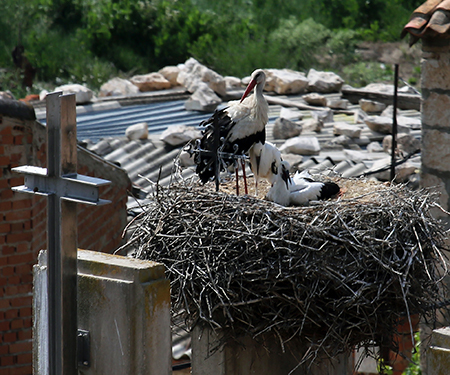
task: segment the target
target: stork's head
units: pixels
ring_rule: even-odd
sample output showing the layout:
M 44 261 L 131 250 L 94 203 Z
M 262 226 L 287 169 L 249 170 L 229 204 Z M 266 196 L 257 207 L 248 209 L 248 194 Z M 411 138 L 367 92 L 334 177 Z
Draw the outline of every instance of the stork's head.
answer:
M 241 102 L 244 100 L 256 85 L 261 86 L 263 89 L 265 84 L 266 79 L 266 75 L 262 69 L 257 69 L 252 73 L 250 82 L 249 83 L 240 101 Z

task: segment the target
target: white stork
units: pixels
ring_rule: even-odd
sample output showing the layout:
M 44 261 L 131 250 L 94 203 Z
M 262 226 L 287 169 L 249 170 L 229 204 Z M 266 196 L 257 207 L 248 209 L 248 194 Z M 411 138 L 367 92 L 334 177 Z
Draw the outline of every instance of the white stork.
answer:
M 220 138 L 223 143 L 222 152 L 239 155 L 247 153 L 252 146 L 258 142 L 265 144 L 265 126 L 268 121 L 268 105 L 263 95 L 263 91 L 266 78 L 264 71 L 260 69 L 253 72 L 249 83 L 240 101 L 236 101 L 230 102 L 228 107 L 215 112 L 211 117 L 199 124 L 206 127 L 199 145 L 202 150 L 210 151 L 213 144 L 214 134 L 213 128 L 215 121 L 218 125 L 220 130 Z M 196 172 L 204 184 L 215 176 L 215 159 L 211 154 L 198 152 L 195 159 L 197 165 Z M 235 161 L 231 159 L 222 159 L 228 167 Z M 255 88 L 254 94 L 250 96 L 247 95 Z M 236 171 L 236 183 L 238 183 L 237 178 L 237 168 Z
M 268 180 L 270 184 L 273 184 L 279 171 L 282 160 L 281 154 L 274 144 L 268 142 L 262 143 L 258 142 L 251 147 L 249 151 L 250 167 L 254 175 L 255 181 L 255 195 L 258 195 L 258 184 L 262 177 Z
M 299 172 L 296 173 L 293 178 L 290 178 L 288 171 L 290 165 L 286 162 L 281 162 L 281 172 L 276 176 L 276 180 L 267 194 L 266 199 L 267 199 L 284 206 L 293 205 L 308 205 L 310 201 L 328 199 L 339 193 L 340 189 L 336 183 L 332 182 L 319 182 L 313 180 L 307 171 Z

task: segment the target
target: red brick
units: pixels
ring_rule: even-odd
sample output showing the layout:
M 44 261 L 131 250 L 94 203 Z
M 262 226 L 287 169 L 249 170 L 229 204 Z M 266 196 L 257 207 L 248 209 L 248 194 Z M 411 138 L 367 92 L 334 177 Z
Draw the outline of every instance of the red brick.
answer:
M 18 309 L 10 309 L 5 312 L 5 318 L 8 319 L 13 319 L 18 317 L 19 313 Z
M 5 217 L 6 221 L 23 220 L 30 219 L 31 217 L 31 210 L 27 209 L 23 209 L 25 210 L 19 210 L 7 212 L 6 213 Z M 11 192 L 11 196 L 4 199 L 10 199 L 12 196 L 12 190 L 8 190 Z M 3 191 L 1 194 L 2 198 L 3 196 Z
M 5 299 L 0 299 L 0 309 L 5 309 L 11 307 L 9 300 Z
M 32 298 L 31 296 L 27 296 L 25 297 L 21 297 L 15 298 L 11 300 L 11 305 L 12 307 L 31 306 L 32 302 Z
M 2 271 L 3 276 L 10 276 L 14 274 L 14 267 L 4 267 L 3 266 Z
M 19 366 L 21 367 L 16 366 L 12 369 L 10 375 L 32 375 L 32 369 L 31 365 L 26 365 L 24 366 Z
M 20 317 L 31 317 L 32 315 L 32 308 L 30 307 L 24 307 L 26 308 L 21 308 L 19 309 L 19 313 Z
M 11 286 L 9 286 L 5 287 L 5 292 L 7 296 L 16 295 L 18 294 L 18 287 L 15 285 Z
M 5 156 L 0 156 L 0 166 L 1 166 L 5 167 L 9 165 L 10 161 L 9 157 Z
M 26 253 L 22 254 L 12 255 L 8 257 L 8 264 L 22 264 L 33 263 L 35 260 L 35 258 L 33 254 L 31 253 Z M 30 239 L 31 241 L 31 236 Z
M 30 250 L 30 243 L 28 242 L 25 242 L 17 244 L 16 249 L 17 252 L 19 253 L 26 252 Z
M 32 359 L 32 353 L 25 353 L 23 354 L 19 354 L 17 357 L 17 363 L 20 364 L 26 364 L 31 363 Z
M 0 365 L 3 366 L 12 366 L 14 363 L 14 356 L 9 356 L 5 357 L 1 357 L 0 360 Z
M 0 322 L 0 331 L 6 331 L 10 330 L 10 322 L 8 321 L 3 321 L 5 322 Z
M 24 183 L 24 177 L 20 176 L 21 177 L 14 177 L 10 178 L 10 186 L 16 186 L 23 185 Z M 29 198 L 25 200 L 30 200 L 30 198 Z
M 10 135 L 3 135 L 2 134 L 1 139 L 2 144 L 6 145 L 10 145 L 14 144 L 14 136 Z
M 18 332 L 18 338 L 19 340 L 23 340 L 32 339 L 32 330 L 30 329 L 26 330 L 22 330 Z
M 23 328 L 24 324 L 24 322 L 22 320 L 18 319 L 11 321 L 11 328 L 12 330 L 16 330 L 22 328 Z
M 18 333 L 14 332 L 3 333 L 3 341 L 6 342 L 13 342 L 17 340 L 17 334 Z
M 11 135 L 12 133 L 12 127 L 10 126 L 7 126 L 3 127 L 0 131 L 0 135 Z
M 31 341 L 26 341 L 28 342 L 23 342 L 15 343 L 10 345 L 10 353 L 17 353 L 30 352 L 32 349 L 32 345 Z
M 7 278 L 3 277 L 0 277 L 0 286 L 3 286 L 7 284 Z M 4 259 L 2 258 L 0 258 L 0 259 Z
M 18 276 L 12 276 L 8 278 L 8 284 L 13 285 L 20 284 L 21 282 L 21 278 Z
M 32 273 L 28 274 L 25 274 L 21 276 L 21 281 L 24 283 L 32 283 L 33 279 L 33 277 Z
M 32 272 L 32 264 L 25 264 L 23 265 L 19 265 L 15 267 L 15 274 L 17 275 L 28 274 Z
M 9 345 L 0 345 L 0 356 L 4 356 L 4 355 L 9 353 Z
M 2 255 L 9 255 L 14 254 L 16 249 L 15 248 L 14 246 L 3 246 L 2 249 Z
M 5 212 L 11 210 L 12 206 L 12 202 L 10 201 L 4 201 L 0 202 L 0 212 Z
M 12 190 L 8 189 L 4 189 L 0 191 L 0 198 L 3 200 L 11 199 L 13 196 L 14 195 Z M 1 167 L 1 163 L 0 165 Z
M 32 320 L 31 318 L 28 318 L 24 319 L 24 327 L 27 328 L 31 328 L 32 326 Z
M 30 199 L 20 199 L 22 200 L 17 200 L 13 202 L 12 207 L 13 210 L 26 208 L 30 208 L 32 203 Z M 11 186 L 15 186 L 17 185 L 13 185 Z
M 14 142 L 16 145 L 20 145 L 24 143 L 23 142 L 24 135 L 18 135 L 14 137 Z
M 3 189 L 10 188 L 9 182 L 8 179 L 1 179 L 0 182 L 0 189 Z

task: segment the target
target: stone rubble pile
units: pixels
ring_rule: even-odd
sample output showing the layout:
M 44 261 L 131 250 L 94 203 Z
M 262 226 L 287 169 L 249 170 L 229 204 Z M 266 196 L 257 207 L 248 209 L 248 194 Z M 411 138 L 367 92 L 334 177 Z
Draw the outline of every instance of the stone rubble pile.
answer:
M 348 112 L 349 101 L 328 93 L 340 93 L 345 81 L 333 72 L 322 72 L 311 69 L 307 74 L 287 69 L 266 69 L 266 82 L 265 91 L 282 95 L 299 94 L 306 106 L 318 108 L 310 111 L 311 116 L 303 120 L 303 114 L 296 110 L 282 106 L 279 117 L 274 121 L 272 138 L 284 141 L 279 148 L 291 165 L 299 164 L 303 156 L 318 155 L 321 151 L 321 145 L 318 137 L 325 127 L 332 129 L 333 138 L 322 144 L 322 148 L 345 151 L 348 158 L 356 162 L 375 154 L 386 153 L 386 158 L 374 162 L 372 169 L 389 164 L 392 144 L 393 108 L 377 101 L 365 99 L 359 100 L 359 107 L 354 113 L 353 122 L 334 121 L 334 114 L 340 111 Z M 129 79 L 116 77 L 101 85 L 98 97 L 123 97 L 138 96 L 150 91 L 167 90 L 176 87 L 191 94 L 185 103 L 185 109 L 191 111 L 213 112 L 218 106 L 240 96 L 250 77 L 239 78 L 221 75 L 191 57 L 185 63 L 174 66 L 167 66 L 156 72 L 134 76 Z M 410 155 L 420 148 L 420 141 L 410 134 L 411 130 L 421 129 L 421 120 L 397 114 L 398 140 L 398 155 Z M 201 137 L 200 131 L 184 126 L 171 126 L 159 137 L 163 142 L 173 147 L 179 147 L 187 142 Z M 77 104 L 88 103 L 96 100 L 93 91 L 83 85 L 73 84 L 61 86 L 55 89 L 68 93 L 75 93 Z M 134 125 L 127 129 L 126 136 L 131 140 L 148 139 L 148 125 L 143 123 Z M 394 89 L 393 85 L 379 84 L 370 84 L 363 89 L 386 94 L 392 94 Z M 404 163 L 399 169 L 398 180 L 407 180 L 417 169 L 412 164 Z M 363 135 L 363 130 L 385 135 L 383 142 L 372 142 L 367 135 Z M 375 176 L 381 179 L 388 179 L 389 171 Z M 188 165 L 193 162 L 183 155 L 183 164 Z M 410 88 L 405 86 L 398 91 L 410 93 Z M 47 93 L 41 92 L 41 100 Z M 365 153 L 361 153 L 361 146 L 365 148 Z M 319 135 L 312 137 L 311 132 Z M 6 98 L 9 93 L 2 93 Z

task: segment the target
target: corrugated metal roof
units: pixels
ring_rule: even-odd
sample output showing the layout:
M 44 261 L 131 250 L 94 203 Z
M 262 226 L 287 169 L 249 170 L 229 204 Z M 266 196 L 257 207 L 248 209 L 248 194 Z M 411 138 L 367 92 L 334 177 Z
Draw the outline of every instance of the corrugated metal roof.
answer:
M 184 110 L 184 100 L 171 100 L 162 102 L 128 105 L 122 105 L 122 100 L 107 100 L 84 106 L 77 106 L 77 134 L 79 141 L 89 140 L 87 148 L 110 161 L 118 164 L 127 171 L 134 186 L 145 192 L 150 190 L 156 181 L 163 185 L 170 184 L 175 160 L 182 147 L 172 147 L 165 144 L 159 139 L 161 133 L 170 126 L 183 125 L 196 127 L 205 119 L 209 117 L 209 113 Z M 330 145 L 330 141 L 334 138 L 333 123 L 325 125 L 320 133 L 303 130 L 302 136 L 316 136 L 321 147 L 320 155 L 311 156 L 297 156 L 299 169 L 313 169 L 321 171 L 332 166 L 345 177 L 359 176 L 370 169 L 376 160 L 389 157 L 386 153 L 368 153 L 364 148 L 372 141 L 381 142 L 385 135 L 371 131 L 368 127 L 364 126 L 360 138 L 355 140 L 352 149 L 362 151 L 356 154 L 348 150 Z M 281 99 L 282 104 L 288 102 L 300 108 L 292 107 L 289 109 L 305 119 L 311 118 L 311 109 L 300 109 L 307 104 L 300 95 L 281 96 L 277 94 L 275 102 Z M 269 122 L 266 127 L 267 139 L 278 146 L 284 143 L 285 139 L 274 139 L 273 134 L 274 121 L 279 117 L 282 105 L 272 103 L 269 107 Z M 124 132 L 128 126 L 142 122 L 148 122 L 149 136 L 147 140 L 128 140 Z M 334 121 L 344 121 L 351 124 L 355 124 L 354 113 L 360 106 L 354 103 L 344 111 L 334 111 Z M 420 113 L 415 110 L 402 110 L 400 115 L 419 119 Z M 45 123 L 45 109 L 37 110 L 37 117 Z M 324 95 L 329 99 L 338 99 L 342 94 L 337 93 Z M 187 177 L 193 174 L 193 168 L 188 168 L 183 171 L 183 176 Z M 410 130 L 415 137 L 420 138 L 420 129 Z M 130 206 L 136 205 L 134 199 L 130 199 Z

